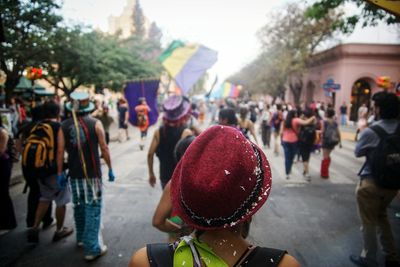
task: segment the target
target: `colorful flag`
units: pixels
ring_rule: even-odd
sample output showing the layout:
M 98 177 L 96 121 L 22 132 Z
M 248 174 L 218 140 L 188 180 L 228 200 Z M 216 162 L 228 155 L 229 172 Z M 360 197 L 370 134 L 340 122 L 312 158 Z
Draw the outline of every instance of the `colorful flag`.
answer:
M 240 85 L 236 85 L 229 82 L 224 82 L 224 83 L 220 85 L 219 89 L 213 90 L 212 94 L 211 92 L 211 97 L 216 98 L 224 98 L 228 97 L 237 98 L 239 95 L 241 88 L 241 86 Z
M 156 123 L 158 118 L 157 101 L 157 93 L 159 86 L 159 80 L 140 80 L 127 83 L 125 88 L 124 93 L 129 105 L 129 121 L 133 126 L 137 126 L 137 116 L 135 108 L 139 103 L 139 98 L 144 97 L 150 109 L 149 116 L 149 125 L 152 125 Z
M 159 58 L 160 61 L 182 91 L 183 94 L 187 94 L 191 88 L 199 79 L 217 60 L 217 52 L 199 44 L 187 45 L 180 41 L 173 41 L 169 47 L 165 50 Z

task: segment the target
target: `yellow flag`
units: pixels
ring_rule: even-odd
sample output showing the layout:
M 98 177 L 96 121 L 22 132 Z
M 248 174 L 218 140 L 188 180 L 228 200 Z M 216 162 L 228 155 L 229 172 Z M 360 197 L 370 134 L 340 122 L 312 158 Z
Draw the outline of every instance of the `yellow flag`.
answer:
M 400 17 L 400 0 L 367 0 L 367 1 L 384 9 L 390 13 L 398 17 Z

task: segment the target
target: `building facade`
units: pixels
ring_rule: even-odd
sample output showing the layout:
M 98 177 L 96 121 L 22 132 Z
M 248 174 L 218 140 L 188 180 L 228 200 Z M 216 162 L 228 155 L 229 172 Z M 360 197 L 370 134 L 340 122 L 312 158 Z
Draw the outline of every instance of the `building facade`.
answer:
M 304 86 L 301 93 L 300 102 L 307 104 L 316 101 L 333 104 L 337 113 L 341 105 L 345 102 L 350 107 L 348 115 L 351 121 L 357 121 L 357 109 L 363 104 L 370 105 L 372 95 L 382 89 L 377 86 L 376 80 L 380 76 L 389 76 L 392 83 L 393 91 L 396 84 L 400 83 L 400 45 L 372 44 L 342 44 L 316 54 L 311 58 L 303 82 Z M 288 89 L 285 96 L 286 102 L 294 102 L 293 95 Z
M 113 34 L 120 33 L 123 40 L 130 37 L 134 34 L 135 30 L 133 21 L 133 17 L 134 9 L 136 2 L 136 0 L 128 0 L 126 5 L 123 10 L 122 14 L 118 16 L 110 16 L 108 19 L 109 28 L 108 33 Z M 144 27 L 145 31 L 145 37 L 148 37 L 149 28 L 151 23 L 150 23 L 149 19 L 145 17 Z

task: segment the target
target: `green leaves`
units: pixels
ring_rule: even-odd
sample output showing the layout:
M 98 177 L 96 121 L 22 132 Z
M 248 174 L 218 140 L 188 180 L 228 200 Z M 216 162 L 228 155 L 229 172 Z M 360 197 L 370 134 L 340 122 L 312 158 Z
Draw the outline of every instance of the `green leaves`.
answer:
M 260 41 L 262 45 L 262 51 L 256 59 L 238 73 L 233 76 L 230 80 L 241 83 L 254 92 L 268 93 L 277 96 L 283 96 L 286 89 L 291 89 L 296 96 L 300 95 L 303 86 L 302 77 L 306 69 L 307 61 L 321 44 L 333 37 L 337 27 L 342 24 L 342 17 L 341 13 L 331 11 L 323 15 L 320 13 L 315 17 L 311 19 L 307 16 L 311 13 L 324 7 L 317 5 L 315 10 L 307 10 L 302 6 L 298 4 L 288 4 L 285 8 L 269 15 L 271 21 L 259 30 L 258 35 Z M 336 6 L 340 3 L 336 0 L 329 1 L 331 6 Z
M 378 7 L 363 0 L 318 0 L 307 9 L 306 14 L 307 17 L 313 19 L 319 19 L 325 16 L 330 12 L 342 7 L 347 3 L 353 3 L 358 7 L 360 11 L 356 14 L 351 14 L 343 18 L 341 23 L 333 25 L 334 27 L 338 27 L 343 33 L 348 34 L 353 32 L 356 25 L 360 23 L 362 27 L 371 26 L 375 26 L 378 21 L 383 21 L 388 24 L 399 23 L 399 18 L 397 18 L 393 15 Z
M 81 85 L 101 87 L 106 87 L 116 90 L 121 90 L 126 82 L 133 79 L 155 77 L 161 73 L 161 66 L 156 60 L 161 50 L 160 40 L 162 33 L 156 25 L 152 24 L 149 39 L 145 39 L 144 16 L 138 1 L 135 7 L 135 17 L 132 22 L 136 30 L 135 35 L 127 40 L 121 40 L 116 36 L 108 36 L 90 29 L 79 26 L 66 27 L 62 25 L 62 17 L 58 15 L 59 1 L 47 0 L 16 1 L 12 0 L 1 0 L 0 5 L 0 16 L 4 31 L 4 42 L 0 42 L 0 67 L 7 74 L 6 91 L 10 95 L 21 77 L 24 69 L 28 66 L 42 67 L 47 71 L 46 80 L 51 83 L 54 87 L 62 90 L 68 95 Z

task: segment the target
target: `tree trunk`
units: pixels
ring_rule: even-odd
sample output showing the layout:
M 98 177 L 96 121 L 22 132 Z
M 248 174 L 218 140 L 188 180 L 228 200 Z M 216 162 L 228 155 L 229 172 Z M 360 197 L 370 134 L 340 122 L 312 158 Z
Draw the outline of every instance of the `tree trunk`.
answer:
M 303 83 L 301 75 L 300 77 L 294 77 L 290 79 L 289 84 L 290 91 L 292 92 L 294 99 L 294 103 L 297 107 L 300 103 L 300 99 L 303 87 Z

